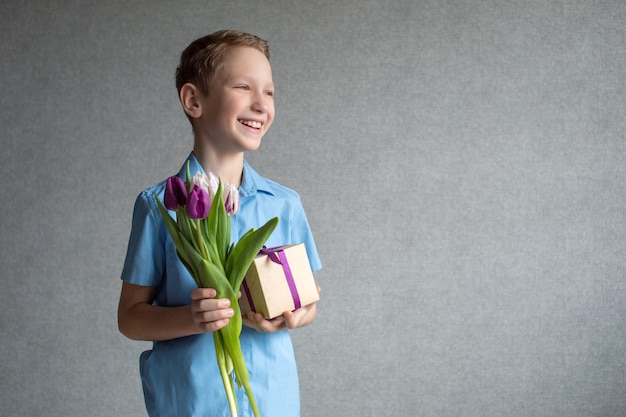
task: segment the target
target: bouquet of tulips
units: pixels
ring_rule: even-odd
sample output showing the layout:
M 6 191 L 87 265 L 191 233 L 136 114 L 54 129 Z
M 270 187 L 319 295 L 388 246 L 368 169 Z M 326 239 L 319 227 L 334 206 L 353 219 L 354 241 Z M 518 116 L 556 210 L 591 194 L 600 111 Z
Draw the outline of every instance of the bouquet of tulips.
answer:
M 199 287 L 214 288 L 217 292 L 217 298 L 228 298 L 235 313 L 230 319 L 228 325 L 213 333 L 217 360 L 232 416 L 237 416 L 237 406 L 234 391 L 234 380 L 240 388 L 243 385 L 255 416 L 260 417 L 256 403 L 248 381 L 248 372 L 241 350 L 239 338 L 242 327 L 242 319 L 238 301 L 239 289 L 250 264 L 278 224 L 278 217 L 273 218 L 260 228 L 248 230 L 236 243 L 230 243 L 231 233 L 230 216 L 236 213 L 239 207 L 239 199 L 238 190 L 230 184 L 223 184 L 213 173 L 205 174 L 199 172 L 191 179 L 188 163 L 185 183 L 177 175 L 167 179 L 163 204 L 156 198 L 167 229 L 176 247 L 179 257 Z M 176 219 L 172 218 L 167 210 L 176 211 Z

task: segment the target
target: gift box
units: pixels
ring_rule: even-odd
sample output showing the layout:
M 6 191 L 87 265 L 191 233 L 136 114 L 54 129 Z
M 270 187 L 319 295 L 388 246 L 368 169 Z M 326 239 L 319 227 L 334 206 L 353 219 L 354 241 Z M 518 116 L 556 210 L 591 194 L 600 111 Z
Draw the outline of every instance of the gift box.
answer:
M 239 300 L 242 314 L 253 311 L 263 314 L 267 320 L 279 316 L 286 311 L 292 311 L 320 300 L 319 297 L 304 243 L 271 248 L 263 248 L 252 263 L 241 286 L 241 296 Z

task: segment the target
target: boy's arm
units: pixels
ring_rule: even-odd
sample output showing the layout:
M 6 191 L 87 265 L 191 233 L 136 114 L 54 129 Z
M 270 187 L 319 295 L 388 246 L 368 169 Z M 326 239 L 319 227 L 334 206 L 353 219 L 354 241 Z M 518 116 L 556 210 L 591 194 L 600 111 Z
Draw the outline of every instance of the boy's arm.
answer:
M 178 307 L 163 307 L 152 305 L 156 288 L 149 286 L 141 286 L 124 282 L 122 287 L 118 309 L 118 326 L 121 333 L 133 340 L 156 341 L 168 340 L 200 333 L 215 331 L 225 326 L 233 313 L 228 299 L 215 299 L 216 291 L 209 288 L 197 288 L 191 292 L 192 304 Z

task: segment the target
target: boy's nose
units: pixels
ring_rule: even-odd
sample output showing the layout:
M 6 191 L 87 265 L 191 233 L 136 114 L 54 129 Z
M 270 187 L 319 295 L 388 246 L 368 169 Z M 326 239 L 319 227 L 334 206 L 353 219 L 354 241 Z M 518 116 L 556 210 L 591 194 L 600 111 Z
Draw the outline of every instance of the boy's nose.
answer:
M 263 93 L 258 93 L 254 95 L 254 98 L 251 107 L 254 111 L 263 112 L 268 112 L 272 104 L 271 102 L 270 104 L 270 99 Z

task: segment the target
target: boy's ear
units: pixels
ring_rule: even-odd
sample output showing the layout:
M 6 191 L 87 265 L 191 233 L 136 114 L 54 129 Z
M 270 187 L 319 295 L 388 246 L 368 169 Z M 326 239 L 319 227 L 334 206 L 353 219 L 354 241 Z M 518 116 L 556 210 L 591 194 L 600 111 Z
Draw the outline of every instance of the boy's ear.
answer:
M 199 92 L 197 88 L 194 84 L 190 83 L 185 83 L 180 90 L 179 97 L 184 111 L 189 117 L 194 118 L 199 118 L 202 114 L 202 109 L 199 98 L 200 100 Z

